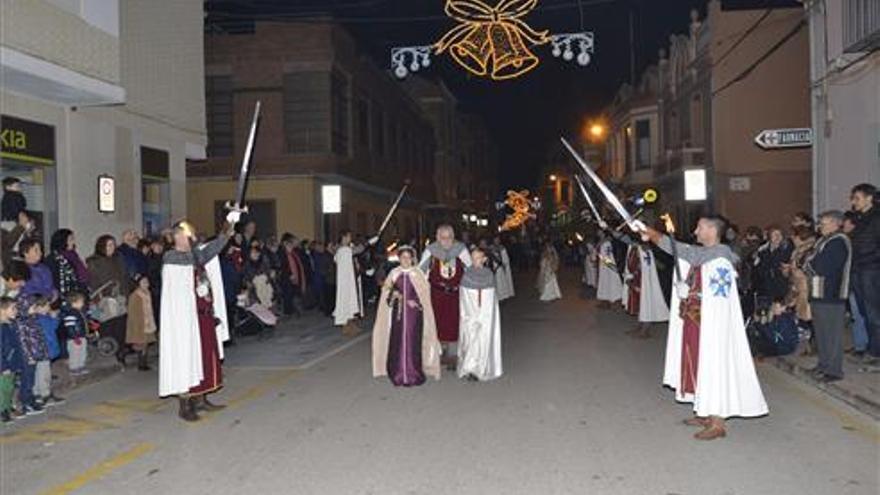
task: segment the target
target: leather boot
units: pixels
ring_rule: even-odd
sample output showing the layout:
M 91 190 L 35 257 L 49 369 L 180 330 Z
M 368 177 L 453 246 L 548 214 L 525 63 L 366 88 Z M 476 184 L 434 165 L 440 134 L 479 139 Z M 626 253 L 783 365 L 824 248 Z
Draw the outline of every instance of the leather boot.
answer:
M 219 404 L 215 404 L 209 401 L 206 395 L 202 395 L 201 397 L 197 398 L 195 404 L 197 410 L 202 410 L 208 412 L 214 412 L 222 410 L 228 406 Z
M 148 364 L 148 357 L 146 351 L 141 351 L 138 355 L 138 371 L 150 371 L 151 369 Z
M 195 410 L 193 398 L 184 398 L 180 397 L 179 400 L 179 417 L 185 421 L 190 422 L 194 422 L 199 420 L 199 417 Z
M 726 427 L 723 419 L 716 417 L 710 417 L 708 425 L 701 431 L 694 435 L 695 439 L 706 441 L 710 441 L 718 438 L 722 438 L 726 437 Z

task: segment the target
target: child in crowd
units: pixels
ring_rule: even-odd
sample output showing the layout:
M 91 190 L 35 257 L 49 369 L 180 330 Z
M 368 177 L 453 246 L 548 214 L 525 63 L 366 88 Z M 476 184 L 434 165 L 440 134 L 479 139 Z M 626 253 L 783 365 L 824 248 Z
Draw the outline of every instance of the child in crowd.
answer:
M 21 180 L 16 177 L 5 177 L 2 182 L 3 188 L 3 196 L 0 202 L 0 219 L 3 230 L 10 231 L 14 228 L 19 218 L 19 213 L 27 210 L 27 202 L 21 190 Z
M 748 333 L 752 344 L 753 353 L 758 356 L 781 356 L 789 354 L 795 351 L 799 342 L 799 331 L 796 318 L 793 312 L 787 309 L 786 302 L 782 299 L 777 299 L 772 305 L 768 314 L 761 315 L 758 320 L 751 327 Z
M 20 377 L 19 398 L 24 414 L 33 415 L 44 412 L 43 407 L 36 399 L 35 392 L 35 382 L 38 362 L 48 361 L 49 354 L 43 332 L 33 308 L 35 302 L 39 302 L 37 297 L 18 295 L 17 302 L 18 311 L 15 323 L 15 328 L 20 346 L 22 359 Z
M 128 300 L 126 343 L 132 346 L 138 353 L 138 370 L 147 372 L 151 369 L 148 364 L 148 349 L 150 344 L 156 342 L 156 335 L 157 327 L 152 306 L 152 299 L 149 276 L 138 274 L 135 278 L 136 287 L 132 292 Z
M 46 353 L 43 359 L 37 360 L 36 367 L 34 393 L 38 402 L 44 406 L 61 404 L 66 400 L 56 396 L 52 391 L 52 377 L 51 362 L 61 354 L 57 336 L 58 320 L 53 314 L 49 299 L 41 296 L 36 299 L 30 310 L 42 333 L 46 346 Z
M 68 294 L 60 314 L 60 322 L 68 353 L 68 368 L 71 376 L 79 376 L 89 373 L 85 367 L 88 351 L 88 345 L 87 341 L 88 333 L 87 321 L 84 312 L 86 297 L 82 292 L 74 291 Z
M 21 353 L 15 326 L 17 314 L 16 300 L 4 296 L 0 300 L 0 422 L 7 423 L 12 422 L 13 398 L 16 377 L 21 371 Z

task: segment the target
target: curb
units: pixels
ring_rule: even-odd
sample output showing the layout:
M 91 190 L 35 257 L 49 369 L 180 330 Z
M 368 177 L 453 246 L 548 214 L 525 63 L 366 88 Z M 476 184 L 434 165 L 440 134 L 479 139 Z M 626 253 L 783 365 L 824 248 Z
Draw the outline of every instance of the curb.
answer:
M 845 386 L 841 386 L 841 382 L 845 383 L 845 380 L 829 383 L 820 383 L 811 377 L 809 371 L 798 364 L 784 357 L 777 357 L 771 362 L 775 367 L 787 373 L 801 381 L 818 389 L 819 390 L 848 404 L 861 412 L 870 416 L 874 419 L 880 421 L 880 401 L 871 397 L 867 397 L 862 394 L 850 390 Z M 768 358 L 765 362 L 772 361 Z

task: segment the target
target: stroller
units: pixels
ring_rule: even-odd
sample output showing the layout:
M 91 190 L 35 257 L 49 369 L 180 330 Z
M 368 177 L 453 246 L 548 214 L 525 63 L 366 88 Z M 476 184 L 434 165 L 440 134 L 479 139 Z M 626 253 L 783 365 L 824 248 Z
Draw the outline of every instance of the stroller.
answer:
M 242 289 L 236 298 L 236 302 L 229 315 L 232 337 L 249 336 L 255 335 L 261 340 L 271 334 L 277 323 L 277 317 L 270 308 L 274 297 L 274 290 L 265 275 L 258 275 L 253 281 L 243 284 Z
M 115 356 L 120 365 L 124 366 L 124 359 L 129 350 L 125 342 L 127 321 L 127 300 L 125 296 L 121 295 L 119 286 L 116 281 L 109 281 L 96 289 L 90 296 L 89 308 L 87 314 L 93 342 L 99 355 L 104 357 Z

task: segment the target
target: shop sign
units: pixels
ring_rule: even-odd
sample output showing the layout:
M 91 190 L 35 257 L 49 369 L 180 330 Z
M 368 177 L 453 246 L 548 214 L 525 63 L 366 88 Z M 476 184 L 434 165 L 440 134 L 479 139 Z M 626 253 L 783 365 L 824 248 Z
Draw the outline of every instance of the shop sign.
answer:
M 0 117 L 0 158 L 31 164 L 50 166 L 55 163 L 55 137 L 54 128 L 55 127 L 4 115 Z

